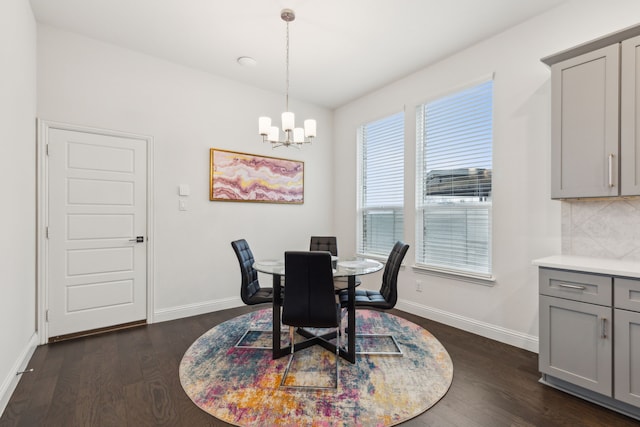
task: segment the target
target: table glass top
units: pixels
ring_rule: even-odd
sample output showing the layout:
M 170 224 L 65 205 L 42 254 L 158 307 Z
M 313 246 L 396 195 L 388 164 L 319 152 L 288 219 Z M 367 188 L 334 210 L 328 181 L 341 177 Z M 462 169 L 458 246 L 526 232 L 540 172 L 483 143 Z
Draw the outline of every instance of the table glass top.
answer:
M 334 277 L 344 277 L 354 275 L 364 275 L 376 272 L 383 268 L 383 264 L 376 260 L 358 257 L 345 258 L 331 257 L 334 264 L 333 273 Z M 253 268 L 260 272 L 268 274 L 285 275 L 284 260 L 259 260 L 253 263 Z

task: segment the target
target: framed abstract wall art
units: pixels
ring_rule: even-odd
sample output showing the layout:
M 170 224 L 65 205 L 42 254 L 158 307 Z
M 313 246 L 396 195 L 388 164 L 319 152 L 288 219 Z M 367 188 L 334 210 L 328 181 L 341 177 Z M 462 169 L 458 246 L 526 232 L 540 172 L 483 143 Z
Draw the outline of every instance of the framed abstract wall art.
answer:
M 302 204 L 304 200 L 304 162 L 279 158 L 236 152 L 212 148 L 210 152 L 210 201 L 239 201 L 274 203 Z

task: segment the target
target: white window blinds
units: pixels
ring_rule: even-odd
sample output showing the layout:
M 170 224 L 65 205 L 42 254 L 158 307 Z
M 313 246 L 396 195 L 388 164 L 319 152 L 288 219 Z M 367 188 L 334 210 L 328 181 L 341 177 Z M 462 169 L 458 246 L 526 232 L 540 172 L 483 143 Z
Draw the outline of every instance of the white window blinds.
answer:
M 419 106 L 417 112 L 416 247 L 416 263 L 427 267 L 486 277 L 491 276 L 492 147 L 493 80 L 478 85 Z
M 387 257 L 396 241 L 403 240 L 404 220 L 403 216 L 404 198 L 404 113 L 401 112 L 374 122 L 368 123 L 360 127 L 358 132 L 359 150 L 359 192 L 358 215 L 359 253 Z

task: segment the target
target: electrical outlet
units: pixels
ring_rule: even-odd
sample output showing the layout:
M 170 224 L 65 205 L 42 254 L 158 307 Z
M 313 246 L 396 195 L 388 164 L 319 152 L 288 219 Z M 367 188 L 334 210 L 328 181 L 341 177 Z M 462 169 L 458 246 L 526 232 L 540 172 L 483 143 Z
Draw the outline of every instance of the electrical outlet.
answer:
M 422 292 L 422 280 L 416 280 L 416 291 L 418 292 Z

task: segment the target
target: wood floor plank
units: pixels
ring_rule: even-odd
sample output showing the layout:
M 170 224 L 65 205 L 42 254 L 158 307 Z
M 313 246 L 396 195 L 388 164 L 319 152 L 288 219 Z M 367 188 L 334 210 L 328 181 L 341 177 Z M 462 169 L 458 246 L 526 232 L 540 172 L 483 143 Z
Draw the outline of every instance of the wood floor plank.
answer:
M 0 419 L 0 427 L 66 426 L 173 426 L 216 427 L 229 425 L 208 415 L 192 403 L 180 385 L 178 371 L 181 358 L 194 340 L 214 326 L 234 317 L 267 306 L 249 307 L 244 306 L 207 314 L 38 347 L 28 366 L 36 370 L 23 376 Z M 449 392 L 430 410 L 404 423 L 402 427 L 495 427 L 506 426 L 537 427 L 594 426 L 638 427 L 640 422 L 539 383 L 538 360 L 537 354 L 481 337 L 401 311 L 393 310 L 393 314 L 403 317 L 429 330 L 446 348 L 453 360 L 454 378 Z
M 75 357 L 79 352 L 74 351 L 74 347 L 70 347 L 66 353 L 68 356 L 59 367 L 58 379 L 54 393 L 55 398 L 51 401 L 47 414 L 48 418 L 62 424 L 73 424 L 73 419 L 76 409 L 78 398 L 78 392 L 81 388 L 83 373 L 86 369 L 81 360 Z M 69 347 L 69 343 L 56 343 L 49 346 L 55 346 L 59 349 L 63 347 Z
M 11 398 L 13 404 L 7 406 L 0 420 L 0 427 L 20 425 L 20 419 L 22 414 L 26 414 L 30 405 L 32 404 L 31 393 L 38 377 L 36 374 L 40 372 L 47 358 L 47 352 L 48 348 L 45 346 L 41 346 L 39 351 L 35 351 L 26 368 L 34 370 L 31 372 L 26 372 L 20 375 L 20 382 L 21 386 L 16 389 Z

